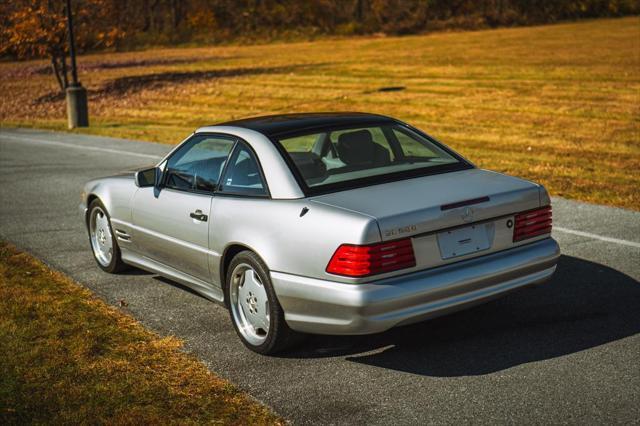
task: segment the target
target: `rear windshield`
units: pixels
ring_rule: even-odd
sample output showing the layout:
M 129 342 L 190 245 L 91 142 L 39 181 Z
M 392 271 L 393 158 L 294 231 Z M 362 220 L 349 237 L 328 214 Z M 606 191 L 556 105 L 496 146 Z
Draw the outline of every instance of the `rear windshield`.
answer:
M 386 177 L 401 178 L 440 172 L 444 169 L 455 169 L 462 164 L 467 165 L 459 157 L 425 137 L 403 126 L 394 124 L 386 125 L 325 131 L 279 139 L 280 143 L 287 152 L 299 175 L 311 191 L 333 188 L 338 189 L 368 182 L 375 183 L 384 181 Z

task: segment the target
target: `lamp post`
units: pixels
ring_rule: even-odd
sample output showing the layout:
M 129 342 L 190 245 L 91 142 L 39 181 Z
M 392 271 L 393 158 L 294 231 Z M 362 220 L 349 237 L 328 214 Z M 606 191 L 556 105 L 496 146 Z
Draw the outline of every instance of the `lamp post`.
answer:
M 88 127 L 88 117 L 87 94 L 86 90 L 78 80 L 77 73 L 75 45 L 75 39 L 74 34 L 72 13 L 70 0 L 66 0 L 66 7 L 67 23 L 69 38 L 69 49 L 71 62 L 72 78 L 72 82 L 66 89 L 66 97 L 68 121 L 68 127 L 71 129 L 77 127 Z

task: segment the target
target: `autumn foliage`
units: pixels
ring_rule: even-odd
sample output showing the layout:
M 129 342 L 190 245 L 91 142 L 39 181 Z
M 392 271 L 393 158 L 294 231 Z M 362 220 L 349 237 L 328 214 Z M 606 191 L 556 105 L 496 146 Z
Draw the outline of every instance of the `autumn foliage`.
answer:
M 65 1 L 37 0 L 11 0 L 13 1 L 0 4 L 0 19 L 3 29 L 0 41 L 0 56 L 10 56 L 16 59 L 23 59 L 35 57 L 48 57 L 61 90 L 69 85 L 67 60 L 68 46 L 65 5 Z M 76 42 L 80 51 L 93 50 L 115 46 L 127 34 L 119 26 L 115 17 L 115 2 L 107 0 L 84 0 L 73 10 L 76 21 Z
M 633 14 L 640 13 L 640 3 L 636 0 L 304 0 L 143 0 L 133 1 L 111 0 L 72 0 L 77 29 L 76 38 L 79 52 L 109 48 L 124 50 L 151 45 L 183 43 L 215 44 L 230 41 L 259 41 L 285 38 L 306 39 L 319 35 L 384 34 L 411 34 L 452 28 L 464 29 L 549 23 L 564 20 Z M 0 57 L 19 59 L 38 57 L 48 57 L 61 89 L 67 87 L 65 0 L 12 0 L 0 2 Z

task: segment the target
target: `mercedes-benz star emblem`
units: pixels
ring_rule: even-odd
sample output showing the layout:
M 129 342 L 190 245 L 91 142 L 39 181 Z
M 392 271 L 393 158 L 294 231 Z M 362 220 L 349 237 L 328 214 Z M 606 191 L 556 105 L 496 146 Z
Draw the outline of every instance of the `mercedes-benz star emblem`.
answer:
M 463 211 L 461 216 L 464 222 L 468 223 L 472 221 L 474 212 L 472 208 L 470 207 L 466 207 Z

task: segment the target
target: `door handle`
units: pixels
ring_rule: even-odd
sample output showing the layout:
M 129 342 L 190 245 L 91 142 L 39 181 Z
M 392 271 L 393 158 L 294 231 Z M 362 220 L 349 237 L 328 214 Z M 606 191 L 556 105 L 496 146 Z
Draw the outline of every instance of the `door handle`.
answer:
M 208 220 L 208 216 L 202 213 L 203 212 L 199 209 L 194 212 L 192 212 L 190 213 L 190 217 L 197 220 L 205 222 Z

